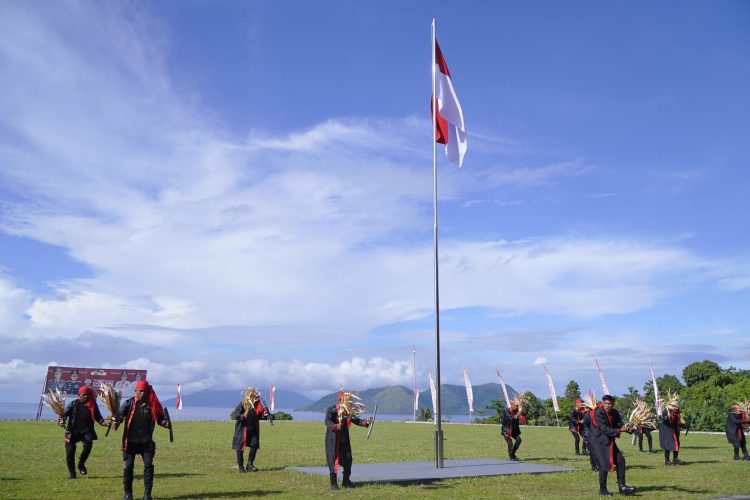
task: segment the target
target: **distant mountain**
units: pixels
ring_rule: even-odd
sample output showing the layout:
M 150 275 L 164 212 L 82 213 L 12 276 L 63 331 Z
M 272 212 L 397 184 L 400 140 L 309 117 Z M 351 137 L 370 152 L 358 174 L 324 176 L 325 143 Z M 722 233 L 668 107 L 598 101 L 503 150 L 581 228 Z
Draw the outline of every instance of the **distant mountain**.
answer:
M 413 411 L 413 394 L 411 390 L 401 386 L 390 386 L 365 390 L 357 393 L 370 413 L 378 405 L 378 412 L 382 413 L 410 415 Z M 469 413 L 465 386 L 445 384 L 441 386 L 441 412 L 445 415 L 460 415 Z M 487 406 L 491 401 L 503 398 L 499 384 L 488 383 L 473 387 L 475 416 L 486 411 Z M 337 398 L 337 392 L 325 396 L 319 400 L 298 409 L 302 411 L 317 411 L 322 412 L 335 403 Z M 419 406 L 432 409 L 432 403 L 430 390 L 420 391 L 419 400 Z M 510 398 L 514 397 L 516 392 L 511 386 L 506 385 Z
M 183 394 L 183 403 L 185 406 L 206 407 L 216 407 L 225 408 L 234 407 L 242 398 L 242 390 L 238 389 L 232 390 L 223 390 L 207 389 L 187 395 Z M 280 409 L 295 409 L 310 404 L 313 400 L 302 395 L 293 390 L 281 389 L 275 390 L 275 408 Z M 174 404 L 175 397 L 163 401 L 165 405 Z M 268 394 L 262 390 L 262 397 L 265 402 L 270 404 L 268 400 Z

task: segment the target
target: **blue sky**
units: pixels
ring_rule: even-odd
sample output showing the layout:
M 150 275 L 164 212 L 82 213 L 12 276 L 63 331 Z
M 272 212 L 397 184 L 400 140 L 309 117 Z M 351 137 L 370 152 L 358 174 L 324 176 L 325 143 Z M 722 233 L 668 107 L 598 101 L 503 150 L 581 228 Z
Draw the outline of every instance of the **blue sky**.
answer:
M 418 386 L 424 390 L 434 363 L 432 256 L 432 155 L 430 119 L 430 24 L 433 19 L 467 122 L 469 149 L 461 170 L 439 155 L 440 256 L 443 383 L 461 383 L 465 365 L 474 383 L 494 382 L 496 366 L 514 388 L 547 394 L 543 371 L 535 362 L 544 357 L 560 393 L 572 378 L 584 389 L 599 387 L 593 360 L 598 357 L 613 393 L 644 385 L 651 356 L 658 374 L 676 373 L 693 360 L 713 359 L 724 366 L 750 367 L 750 335 L 747 318 L 750 295 L 750 174 L 747 167 L 750 140 L 750 6 L 746 1 L 636 2 L 336 2 L 290 1 L 26 2 L 10 0 L 0 4 L 0 339 L 0 384 L 6 401 L 34 401 L 48 364 L 147 368 L 154 383 L 165 391 L 181 383 L 186 394 L 203 388 L 274 384 L 317 396 L 343 385 L 359 389 L 411 382 L 411 349 L 416 345 Z

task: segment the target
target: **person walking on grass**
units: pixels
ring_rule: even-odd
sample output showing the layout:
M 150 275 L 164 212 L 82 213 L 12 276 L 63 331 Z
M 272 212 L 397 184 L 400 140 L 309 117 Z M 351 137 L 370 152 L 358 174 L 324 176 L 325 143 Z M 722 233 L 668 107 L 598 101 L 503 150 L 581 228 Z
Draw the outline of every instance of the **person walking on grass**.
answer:
M 515 399 L 510 402 L 510 407 L 506 409 L 503 415 L 502 426 L 502 433 L 507 445 L 509 459 L 512 461 L 520 461 L 516 453 L 522 442 L 520 426 L 519 422 L 522 415 L 520 400 Z
M 595 407 L 591 420 L 591 452 L 596 454 L 596 460 L 599 470 L 599 496 L 612 496 L 607 487 L 608 472 L 617 471 L 618 492 L 623 495 L 629 495 L 637 491 L 635 487 L 626 485 L 625 478 L 625 462 L 624 457 L 618 447 L 616 441 L 622 431 L 628 432 L 628 426 L 623 424 L 619 412 L 614 408 L 615 398 L 609 394 L 602 397 L 602 403 Z
M 125 401 L 120 409 L 120 419 L 125 425 L 122 438 L 122 448 L 124 465 L 123 478 L 124 500 L 133 500 L 132 490 L 133 474 L 136 455 L 141 455 L 144 466 L 143 476 L 144 486 L 143 500 L 151 500 L 154 475 L 154 466 L 153 461 L 156 449 L 156 444 L 153 440 L 153 432 L 156 424 L 169 429 L 169 422 L 161 404 L 151 385 L 145 380 L 138 380 L 135 389 L 135 396 Z
M 343 469 L 343 477 L 342 486 L 348 488 L 355 487 L 350 479 L 353 460 L 349 432 L 349 428 L 352 424 L 363 427 L 369 427 L 373 421 L 373 417 L 363 420 L 358 415 L 364 410 L 363 406 L 355 401 L 356 397 L 354 391 L 346 391 L 342 388 L 338 394 L 336 404 L 327 409 L 325 419 L 326 430 L 325 441 L 326 456 L 329 473 L 331 490 L 338 490 L 337 477 L 339 464 Z
M 269 419 L 269 413 L 263 406 L 260 399 L 260 394 L 254 387 L 250 387 L 245 390 L 243 399 L 232 412 L 231 416 L 236 421 L 232 444 L 232 448 L 236 451 L 236 455 L 239 473 L 252 472 L 256 472 L 257 468 L 253 465 L 259 447 L 260 419 Z M 244 466 L 244 449 L 249 446 L 250 450 L 248 456 L 247 467 Z
M 69 474 L 68 479 L 76 479 L 75 457 L 76 453 L 76 443 L 83 442 L 83 448 L 78 463 L 78 470 L 82 476 L 87 475 L 88 471 L 85 465 L 93 446 L 93 441 L 98 438 L 94 428 L 95 421 L 101 425 L 106 425 L 97 405 L 95 392 L 89 386 L 81 386 L 77 391 L 77 399 L 73 400 L 66 408 L 61 425 L 67 420 L 65 435 L 66 462 Z
M 743 453 L 743 460 L 750 460 L 750 454 L 748 454 L 746 439 L 744 432 L 745 425 L 748 423 L 748 415 L 744 412 L 740 404 L 734 404 L 728 415 L 726 426 L 726 435 L 729 442 L 733 446 L 734 452 L 733 460 L 740 460 L 739 451 L 741 449 Z

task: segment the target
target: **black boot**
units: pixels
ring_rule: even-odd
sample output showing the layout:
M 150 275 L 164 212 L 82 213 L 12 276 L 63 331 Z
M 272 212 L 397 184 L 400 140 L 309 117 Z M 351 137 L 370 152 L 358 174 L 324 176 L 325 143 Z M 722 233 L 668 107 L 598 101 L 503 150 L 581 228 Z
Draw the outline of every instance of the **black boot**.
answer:
M 333 491 L 338 491 L 339 489 L 337 482 L 337 475 L 333 473 L 329 473 L 330 479 L 330 489 Z
M 684 462 L 678 459 L 678 452 L 673 452 L 673 465 L 683 465 L 684 463 Z
M 624 485 L 620 485 L 622 486 L 619 486 L 619 493 L 622 495 L 630 495 L 636 492 L 636 487 Z
M 78 467 L 80 474 L 83 476 L 87 475 L 87 468 L 86 468 L 84 463 L 80 462 L 79 461 Z
M 665 465 L 672 465 L 672 462 L 670 462 L 669 457 L 669 451 L 664 450 L 666 451 L 664 452 L 665 460 Z
M 250 472 L 255 472 L 258 470 L 253 464 L 251 461 L 248 461 L 246 468 L 247 471 Z
M 238 469 L 239 473 L 245 473 L 246 471 L 244 465 L 243 466 L 244 462 L 243 452 L 237 449 L 236 454 Z
M 151 486 L 149 485 L 150 486 L 146 486 L 144 492 L 143 500 L 152 500 L 151 491 Z
M 346 488 L 353 488 L 355 487 L 354 483 L 351 482 L 350 477 L 350 472 L 345 472 L 343 476 L 342 486 Z
M 74 468 L 69 468 L 69 474 L 68 479 L 76 479 L 76 472 Z
M 604 488 L 600 488 L 599 493 L 600 496 L 612 496 L 612 494 L 608 491 L 606 487 Z
M 126 500 L 133 500 L 132 493 L 125 492 L 124 495 L 123 499 Z

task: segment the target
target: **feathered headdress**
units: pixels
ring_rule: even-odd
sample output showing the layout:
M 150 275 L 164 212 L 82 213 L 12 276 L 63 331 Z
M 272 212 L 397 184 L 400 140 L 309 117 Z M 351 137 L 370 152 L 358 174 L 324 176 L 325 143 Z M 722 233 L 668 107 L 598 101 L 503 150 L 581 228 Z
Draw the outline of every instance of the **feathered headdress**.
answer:
M 634 408 L 629 415 L 629 423 L 632 428 L 641 427 L 652 429 L 656 428 L 655 421 L 656 423 L 656 417 L 648 404 L 644 400 L 636 399 Z
M 351 417 L 356 416 L 365 412 L 365 406 L 354 390 L 345 391 L 342 387 L 338 395 L 338 403 L 339 407 L 338 409 L 339 417 Z
M 597 398 L 596 393 L 593 389 L 589 389 L 588 393 L 582 397 L 582 403 L 585 408 L 589 410 L 593 410 L 596 406 L 598 401 Z
M 246 408 L 253 406 L 260 398 L 260 391 L 253 387 L 249 387 L 244 390 L 243 406 Z
M 663 399 L 663 407 L 668 410 L 669 413 L 673 413 L 679 409 L 679 396 L 677 392 L 673 393 L 668 390 L 666 398 Z

